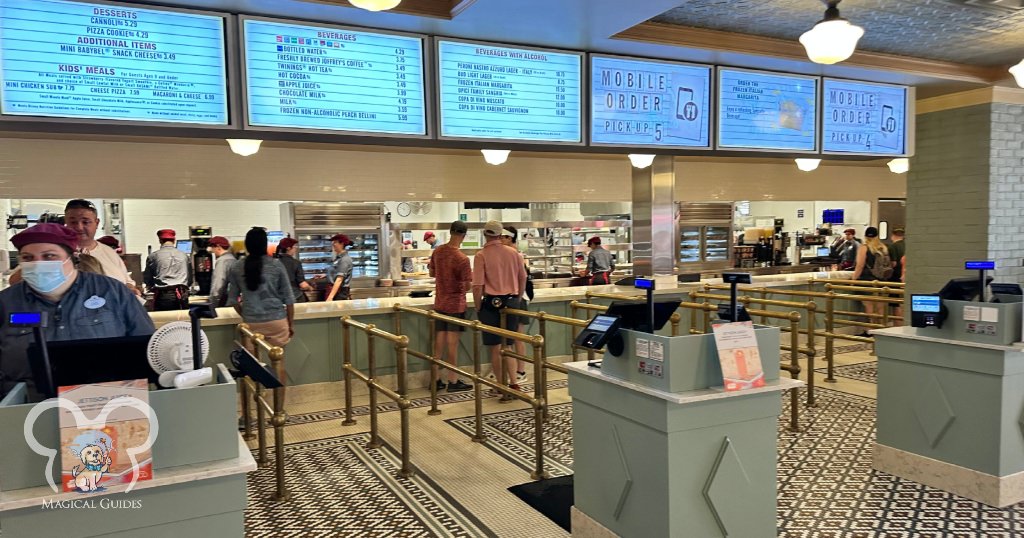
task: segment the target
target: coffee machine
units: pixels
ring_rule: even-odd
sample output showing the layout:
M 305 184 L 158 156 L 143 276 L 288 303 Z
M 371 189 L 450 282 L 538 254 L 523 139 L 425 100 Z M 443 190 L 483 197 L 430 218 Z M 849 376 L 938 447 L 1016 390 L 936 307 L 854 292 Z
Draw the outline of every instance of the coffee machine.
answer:
M 203 296 L 209 295 L 212 283 L 213 261 L 213 254 L 208 251 L 209 241 L 212 237 L 212 227 L 208 226 L 189 226 L 189 238 L 192 242 L 192 257 L 193 273 L 195 278 L 195 282 L 198 287 L 198 295 Z

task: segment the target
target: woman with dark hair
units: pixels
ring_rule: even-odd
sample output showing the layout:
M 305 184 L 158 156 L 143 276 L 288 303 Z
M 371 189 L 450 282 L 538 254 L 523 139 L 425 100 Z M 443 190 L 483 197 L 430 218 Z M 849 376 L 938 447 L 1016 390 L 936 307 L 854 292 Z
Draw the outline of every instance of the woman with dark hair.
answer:
M 242 263 L 236 263 L 232 266 L 228 276 L 228 289 L 227 306 L 233 306 L 253 331 L 264 335 L 268 343 L 277 346 L 285 346 L 293 335 L 294 299 L 285 269 L 279 261 L 267 255 L 268 240 L 265 230 L 261 228 L 253 228 L 246 234 L 245 245 L 248 254 Z

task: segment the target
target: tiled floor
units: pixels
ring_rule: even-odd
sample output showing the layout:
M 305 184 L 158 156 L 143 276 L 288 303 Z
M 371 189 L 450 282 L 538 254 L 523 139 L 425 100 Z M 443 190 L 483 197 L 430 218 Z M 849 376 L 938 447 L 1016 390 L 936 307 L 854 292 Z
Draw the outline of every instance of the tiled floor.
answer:
M 411 411 L 411 459 L 417 474 L 409 480 L 394 477 L 400 465 L 399 413 L 391 410 L 379 414 L 383 449 L 365 449 L 369 426 L 368 409 L 361 400 L 355 426 L 341 426 L 340 400 L 328 400 L 292 406 L 286 436 L 291 502 L 279 505 L 268 500 L 274 486 L 271 467 L 250 475 L 250 536 L 447 536 L 556 537 L 568 534 L 505 490 L 510 486 L 531 481 L 533 414 L 527 404 L 484 399 L 486 444 L 471 442 L 475 424 L 473 400 L 464 394 L 447 396 L 440 416 L 428 416 L 426 402 L 418 400 Z M 835 359 L 835 383 L 825 382 L 824 361 L 817 361 L 818 408 L 801 408 L 801 433 L 789 433 L 780 420 L 779 441 L 779 536 L 804 537 L 1016 536 L 1024 531 L 1024 510 L 998 510 L 927 487 L 871 471 L 870 457 L 874 431 L 876 385 L 871 382 L 874 360 L 868 349 L 845 348 Z M 571 409 L 563 377 L 553 375 L 550 384 L 551 419 L 545 427 L 546 470 L 555 476 L 572 472 Z M 422 390 L 409 396 L 420 399 L 430 394 Z

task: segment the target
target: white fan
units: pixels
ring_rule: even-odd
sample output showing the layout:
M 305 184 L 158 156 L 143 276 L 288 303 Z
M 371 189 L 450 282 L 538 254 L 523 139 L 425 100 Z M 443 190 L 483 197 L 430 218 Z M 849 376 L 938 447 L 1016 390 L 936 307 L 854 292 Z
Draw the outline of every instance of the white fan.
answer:
M 159 384 L 164 387 L 186 388 L 203 384 L 212 380 L 212 368 L 206 367 L 194 372 L 192 335 L 190 322 L 176 321 L 164 325 L 153 334 L 148 343 L 147 352 L 149 364 L 159 376 Z M 209 352 L 209 343 L 204 331 L 200 330 L 201 352 L 202 362 L 205 363 Z
M 426 215 L 430 213 L 432 209 L 432 202 L 426 201 L 428 202 L 409 202 L 411 209 L 412 214 L 417 215 Z

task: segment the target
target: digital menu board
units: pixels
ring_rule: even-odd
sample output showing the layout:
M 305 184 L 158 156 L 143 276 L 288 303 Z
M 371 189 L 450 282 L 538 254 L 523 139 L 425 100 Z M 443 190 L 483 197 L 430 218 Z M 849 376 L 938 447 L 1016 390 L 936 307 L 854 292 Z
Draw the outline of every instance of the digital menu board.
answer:
M 417 36 L 352 30 L 335 27 L 302 25 L 247 18 L 243 22 L 247 111 L 248 124 L 252 126 L 337 131 L 350 131 L 371 134 L 422 136 L 427 135 L 423 50 L 423 38 Z
M 440 137 L 567 143 L 582 143 L 582 109 L 581 104 L 582 54 L 479 44 L 439 39 L 438 44 Z
M 816 151 L 817 98 L 818 78 L 814 77 L 723 68 L 718 69 L 718 147 L 725 149 Z
M 7 115 L 224 125 L 229 123 L 226 72 L 224 18 L 220 16 L 58 0 L 0 0 L 0 113 Z
M 663 147 L 709 147 L 711 80 L 711 67 L 647 60 L 640 60 L 591 55 L 591 117 L 590 138 L 591 144 Z
M 831 153 L 901 155 L 906 154 L 907 88 L 903 87 L 832 79 L 823 79 L 823 131 L 822 147 L 824 152 Z

